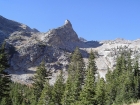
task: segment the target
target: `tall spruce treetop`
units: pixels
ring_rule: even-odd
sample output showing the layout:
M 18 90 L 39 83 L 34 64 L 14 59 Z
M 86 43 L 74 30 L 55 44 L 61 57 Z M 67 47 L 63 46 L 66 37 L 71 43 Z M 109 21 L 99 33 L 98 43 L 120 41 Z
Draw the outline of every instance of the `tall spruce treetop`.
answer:
M 79 95 L 81 90 L 84 77 L 84 71 L 85 73 L 84 68 L 85 67 L 84 62 L 82 56 L 78 48 L 77 47 L 72 55 L 72 57 L 69 65 L 68 72 L 68 78 L 67 80 L 65 89 L 64 94 L 62 98 L 62 105 L 72 105 L 72 104 L 74 105 L 75 104 L 75 100 L 76 102 L 79 98 Z
M 77 68 L 78 69 L 81 70 L 81 74 L 82 73 L 85 66 L 83 60 L 83 58 L 80 52 L 78 47 L 77 47 L 72 55 L 71 60 L 69 65 L 68 72 L 71 73 L 75 72 Z
M 139 99 L 140 99 L 140 73 L 138 59 L 134 64 L 134 68 L 133 66 L 134 70 L 134 73 L 133 73 L 135 81 L 135 95 L 136 93 L 135 97 Z
M 4 73 L 4 70 L 10 66 L 8 63 L 7 55 L 5 51 L 5 44 L 7 43 L 4 42 L 1 47 L 0 52 L 0 73 Z
M 105 103 L 106 99 L 106 90 L 105 86 L 106 88 L 104 78 L 99 78 L 97 82 L 96 92 L 96 96 L 95 96 L 97 103 L 95 104 L 102 105 L 106 105 L 106 101 Z
M 61 103 L 63 104 L 61 105 L 72 105 L 70 104 L 74 101 L 70 98 L 72 97 L 72 92 L 71 94 L 72 88 L 71 90 L 72 85 L 72 81 L 70 80 L 72 80 L 70 76 L 69 76 L 67 80 L 65 88 L 64 93 L 62 97 Z
M 132 72 L 132 64 L 131 53 L 128 53 L 127 62 L 127 70 L 130 72 Z
M 134 76 L 140 76 L 139 64 L 137 60 L 134 64 L 134 68 L 133 66 L 134 70 Z
M 94 82 L 95 80 L 95 76 L 97 73 L 97 68 L 95 60 L 95 56 L 92 50 L 91 51 L 89 58 L 89 62 L 87 70 L 88 71 L 89 70 L 92 74 L 93 72 L 94 77 L 93 75 L 94 78 Z
M 51 103 L 51 98 L 52 94 L 51 96 L 51 90 L 52 90 L 48 80 L 46 80 L 44 84 L 45 84 L 45 85 L 41 93 L 41 95 L 38 101 L 37 105 L 54 105 L 52 104 Z
M 61 105 L 61 102 L 62 96 L 64 92 L 64 83 L 63 72 L 61 69 L 59 76 L 57 77 L 57 81 L 55 83 L 53 87 L 52 94 L 52 100 L 54 104 L 55 105 Z
M 117 58 L 115 71 L 114 69 L 112 73 L 114 77 L 114 78 L 118 78 L 122 72 L 126 72 L 127 68 L 126 67 L 126 60 L 124 54 L 122 52 L 121 56 L 118 56 Z
M 9 104 L 10 105 L 10 101 L 9 103 L 10 99 L 9 100 L 10 89 L 10 81 L 11 83 L 10 77 L 4 70 L 8 68 L 10 65 L 8 64 L 8 60 L 7 55 L 5 51 L 5 41 L 2 45 L 2 46 L 0 50 L 0 104 L 1 102 L 1 101 L 3 102 L 4 102 L 4 103 L 2 104 L 5 105 L 3 104 L 6 103 L 4 104 Z M 5 100 L 6 98 L 6 101 L 4 101 L 6 102 L 2 101 L 3 100 Z
M 85 68 L 84 70 L 85 66 L 82 55 L 81 54 L 78 47 L 77 47 L 72 55 L 72 57 L 69 65 L 68 72 L 69 73 L 68 76 L 70 77 L 71 75 L 71 79 L 75 80 L 78 79 L 80 79 L 76 81 L 78 82 L 76 83 L 78 83 L 79 80 L 79 87 L 80 86 L 81 86 L 83 82 L 85 73 Z
M 49 70 L 48 73 L 45 67 L 45 63 L 43 60 L 40 65 L 38 67 L 36 71 L 36 75 L 35 75 L 33 80 L 34 80 L 33 86 L 34 92 L 35 97 L 36 95 L 36 100 L 38 100 L 44 87 L 44 84 L 46 79 L 50 74 Z
M 91 105 L 95 104 L 94 95 L 95 97 L 95 87 L 96 89 L 95 84 L 95 75 L 97 71 L 95 60 L 95 57 L 93 52 L 91 51 L 89 58 L 89 62 L 86 72 L 86 78 L 85 76 L 84 86 L 80 94 L 80 103 L 83 105 Z

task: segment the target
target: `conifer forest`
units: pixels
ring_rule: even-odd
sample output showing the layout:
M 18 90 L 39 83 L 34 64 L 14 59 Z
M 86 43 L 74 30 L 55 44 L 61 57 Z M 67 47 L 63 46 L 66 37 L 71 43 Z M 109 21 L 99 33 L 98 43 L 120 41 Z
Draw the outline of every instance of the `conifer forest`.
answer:
M 57 79 L 53 86 L 49 84 L 49 78 L 51 74 L 50 71 L 46 70 L 45 65 L 45 61 L 42 61 L 38 67 L 36 71 L 36 74 L 33 79 L 33 84 L 30 86 L 24 85 L 19 83 L 15 83 L 11 81 L 10 76 L 4 70 L 10 66 L 8 63 L 7 54 L 5 51 L 5 44 L 3 44 L 0 49 L 0 105 L 125 105 L 123 104 L 128 105 L 132 103 L 137 102 L 140 98 L 140 72 L 139 68 L 138 59 L 136 58 L 131 59 L 131 51 L 122 51 L 118 56 L 116 60 L 116 65 L 113 70 L 108 69 L 108 71 L 105 78 L 100 77 L 98 73 L 95 60 L 96 58 L 94 51 L 91 50 L 88 60 L 88 65 L 85 65 L 81 54 L 79 49 L 77 47 L 75 50 L 72 54 L 70 58 L 70 62 L 67 70 L 68 74 L 68 78 L 65 80 L 62 69 L 61 71 L 60 69 L 60 74 L 57 78 Z

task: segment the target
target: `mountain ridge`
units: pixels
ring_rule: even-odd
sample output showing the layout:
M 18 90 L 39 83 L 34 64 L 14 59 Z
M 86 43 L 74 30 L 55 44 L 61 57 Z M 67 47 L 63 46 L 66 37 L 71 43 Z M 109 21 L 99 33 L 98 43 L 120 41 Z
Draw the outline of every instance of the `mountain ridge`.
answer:
M 65 20 L 64 24 L 61 26 L 57 28 L 52 29 L 45 33 L 40 32 L 36 30 L 34 30 L 27 26 L 19 23 L 14 23 L 14 25 L 11 25 L 13 21 L 7 19 L 0 16 L 0 36 L 1 43 L 4 38 L 7 44 L 6 47 L 8 51 L 9 55 L 9 62 L 11 66 L 7 71 L 12 76 L 12 80 L 18 82 L 22 82 L 26 84 L 28 84 L 32 83 L 32 78 L 34 75 L 37 67 L 43 59 L 45 61 L 45 65 L 47 69 L 47 70 L 51 70 L 53 74 L 51 80 L 49 81 L 53 84 L 58 74 L 57 71 L 62 70 L 65 72 L 65 78 L 67 78 L 67 72 L 66 70 L 68 66 L 69 61 L 69 57 L 76 47 L 79 47 L 83 57 L 86 64 L 88 63 L 88 56 L 91 49 L 96 53 L 96 62 L 98 70 L 98 71 L 102 77 L 105 77 L 106 71 L 107 73 L 108 68 L 113 69 L 115 66 L 116 62 L 116 58 L 120 51 L 124 50 L 122 49 L 128 50 L 132 49 L 132 58 L 136 56 L 139 57 L 140 47 L 139 48 L 140 40 L 138 39 L 133 41 L 129 40 L 120 39 L 101 41 L 87 41 L 84 39 L 80 38 L 79 39 L 77 34 L 74 30 L 70 21 L 69 20 Z M 25 29 L 24 27 L 20 26 L 25 26 Z

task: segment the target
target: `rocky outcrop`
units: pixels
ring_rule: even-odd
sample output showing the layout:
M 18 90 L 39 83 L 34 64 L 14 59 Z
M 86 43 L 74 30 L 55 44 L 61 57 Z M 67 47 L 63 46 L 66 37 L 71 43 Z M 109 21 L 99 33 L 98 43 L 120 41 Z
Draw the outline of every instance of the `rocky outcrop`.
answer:
M 36 29 L 32 29 L 26 25 L 25 25 L 21 23 L 16 22 L 12 20 L 7 19 L 2 16 L 0 16 L 0 34 L 1 38 L 0 36 L 0 41 L 1 43 L 4 39 L 9 37 L 12 33 L 16 31 L 19 32 L 40 32 Z
M 117 56 L 123 49 L 132 51 L 132 58 L 136 57 L 139 58 L 140 52 L 140 39 L 133 41 L 126 40 L 122 39 L 119 38 L 115 40 L 101 41 L 102 42 L 96 41 L 86 41 L 86 40 L 82 38 L 78 38 L 78 36 L 74 30 L 69 20 L 66 20 L 64 24 L 60 27 L 47 31 L 49 32 L 43 33 L 37 31 L 37 30 L 29 28 L 29 27 L 20 23 L 13 21 L 7 19 L 1 16 L 0 17 L 0 39 L 1 41 L 6 38 L 7 45 L 6 46 L 7 50 L 9 54 L 9 62 L 11 66 L 7 71 L 11 74 L 13 82 L 14 81 L 25 83 L 32 83 L 32 78 L 36 72 L 36 68 L 40 63 L 43 59 L 45 62 L 46 69 L 52 71 L 52 79 L 49 81 L 53 84 L 55 80 L 57 75 L 57 71 L 62 70 L 65 72 L 65 76 L 67 77 L 67 73 L 66 70 L 68 66 L 69 61 L 69 57 L 76 47 L 79 47 L 82 54 L 84 58 L 85 63 L 87 64 L 88 62 L 88 54 L 91 50 L 91 49 L 95 52 L 96 56 L 96 62 L 98 70 L 98 71 L 102 77 L 104 77 L 106 73 L 108 68 L 112 69 L 115 67 L 116 63 L 116 58 Z
M 83 42 L 79 40 L 78 36 L 74 30 L 73 31 L 72 25 L 69 20 L 66 20 L 64 25 L 55 29 L 53 29 L 46 33 L 45 34 L 42 39 L 43 39 L 42 41 L 49 44 L 49 45 L 58 47 L 64 50 L 69 50 L 70 52 L 72 51 L 77 47 L 86 46 Z
M 63 26 L 50 30 L 49 31 L 45 33 L 29 31 L 19 31 L 16 30 L 11 33 L 10 33 L 9 37 L 5 40 L 8 44 L 8 46 L 13 46 L 11 47 L 7 47 L 9 52 L 10 57 L 9 61 L 11 65 L 12 66 L 8 69 L 7 70 L 12 76 L 12 80 L 17 81 L 21 81 L 27 83 L 31 83 L 31 77 L 34 75 L 36 68 L 40 63 L 43 59 L 46 63 L 46 68 L 54 73 L 58 71 L 59 70 L 66 70 L 68 66 L 69 58 L 70 54 L 73 52 L 76 47 L 88 47 L 85 43 L 79 40 L 78 36 L 74 30 L 73 31 L 72 25 L 69 20 L 66 20 Z M 87 52 L 81 50 L 81 51 L 84 56 L 88 56 Z M 55 80 L 55 76 L 54 75 L 53 80 Z

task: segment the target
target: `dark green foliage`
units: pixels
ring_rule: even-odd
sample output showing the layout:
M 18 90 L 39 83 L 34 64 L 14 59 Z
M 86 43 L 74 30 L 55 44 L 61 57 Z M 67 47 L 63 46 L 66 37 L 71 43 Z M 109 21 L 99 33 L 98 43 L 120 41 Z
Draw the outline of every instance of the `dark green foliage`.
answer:
M 12 105 L 23 105 L 21 104 L 25 105 L 23 104 L 27 105 L 31 105 L 29 104 L 32 103 L 32 98 L 31 100 L 32 96 L 33 90 L 28 87 L 25 85 L 24 85 L 17 83 L 12 83 L 11 86 L 10 97 L 12 101 Z
M 0 105 L 6 105 L 7 104 L 6 99 L 7 98 L 2 98 L 1 103 L 0 101 Z
M 130 53 L 125 51 L 120 51 L 123 53 L 117 58 L 116 67 L 112 70 L 108 70 L 105 80 L 104 79 L 99 77 L 97 79 L 97 70 L 96 66 L 94 53 L 91 51 L 89 58 L 89 62 L 86 69 L 83 60 L 82 56 L 80 53 L 79 49 L 77 47 L 76 49 L 72 55 L 69 65 L 68 72 L 68 77 L 66 83 L 64 83 L 64 80 L 62 70 L 60 73 L 55 84 L 52 87 L 49 83 L 48 77 L 52 74 L 48 71 L 45 68 L 45 62 L 42 62 L 37 69 L 36 74 L 33 80 L 34 80 L 33 86 L 29 88 L 28 86 L 16 83 L 11 83 L 10 78 L 6 72 L 3 71 L 9 67 L 7 58 L 7 54 L 5 53 L 5 49 L 4 44 L 0 50 L 0 105 L 122 105 L 127 104 L 127 105 L 140 99 L 140 75 L 139 64 L 138 60 L 134 59 L 135 63 L 131 58 L 131 54 Z
M 132 73 L 133 67 L 132 68 L 132 63 L 131 54 L 129 52 L 127 59 L 127 68 L 128 72 Z
M 81 72 L 79 72 L 81 76 L 82 79 L 84 74 L 84 70 L 85 64 L 84 66 L 83 58 L 79 50 L 79 48 L 76 48 L 73 54 L 72 55 L 71 62 L 70 60 L 68 71 L 71 76 L 75 77 L 75 75 L 74 75 L 76 70 Z M 81 82 L 83 82 L 82 80 Z
M 39 66 L 36 71 L 36 75 L 34 77 L 33 89 L 34 91 L 35 100 L 38 101 L 39 98 L 44 87 L 44 84 L 46 79 L 50 74 L 50 72 L 46 70 L 45 66 L 45 62 L 43 60 Z
M 135 95 L 137 99 L 140 99 L 140 73 L 138 61 L 137 60 L 134 64 L 134 74 L 133 72 L 134 77 L 135 91 Z
M 69 65 L 68 72 L 68 78 L 66 84 L 66 86 L 63 97 L 62 98 L 62 105 L 68 105 L 75 104 L 75 101 L 78 101 L 81 89 L 82 89 L 82 85 L 84 78 L 84 64 L 82 56 L 78 48 L 77 47 L 72 55 L 72 57 Z
M 138 74 L 139 70 L 138 62 L 135 63 L 133 68 L 133 64 L 132 62 L 130 53 L 124 53 L 126 54 L 122 54 L 119 58 L 118 56 L 116 67 L 112 72 L 110 71 L 108 72 L 106 76 L 106 92 L 107 96 L 106 103 L 108 105 L 116 104 L 114 105 L 123 105 L 124 103 L 128 104 L 140 98 L 138 97 L 139 91 L 139 83 L 140 83 Z
M 0 73 L 3 73 L 5 69 L 9 67 L 10 65 L 8 63 L 7 55 L 5 49 L 5 42 L 4 42 L 1 47 L 0 50 Z
M 89 59 L 89 63 L 87 68 L 86 73 L 84 84 L 84 86 L 80 94 L 80 103 L 83 105 L 90 105 L 95 104 L 95 98 L 94 100 L 95 94 L 95 88 L 96 90 L 95 83 L 96 85 L 95 80 L 95 75 L 97 72 L 97 70 L 95 62 L 95 57 L 93 52 L 91 51 Z
M 57 104 L 55 105 L 61 105 L 61 101 L 63 93 L 64 93 L 64 87 L 65 89 L 64 84 L 63 72 L 61 71 L 60 70 L 60 74 L 57 78 L 57 80 L 53 87 L 52 94 L 52 102 L 55 104 L 53 105 Z
M 41 97 L 40 97 L 37 105 L 53 105 L 53 104 L 51 104 L 52 103 L 52 98 L 51 97 L 52 96 L 52 92 L 51 91 L 52 90 L 52 87 L 50 85 L 48 80 L 46 80 L 45 85 L 41 93 Z M 54 105 L 55 105 L 55 104 Z
M 10 84 L 11 82 L 10 77 L 4 70 L 8 68 L 9 66 L 7 56 L 5 49 L 5 42 L 4 42 L 1 47 L 0 52 L 0 103 L 4 105 L 8 104 L 9 103 L 10 103 L 9 93 L 10 91 Z
M 98 105 L 106 105 L 106 89 L 105 82 L 103 78 L 98 78 L 96 90 L 96 97 L 95 95 L 96 103 Z
M 71 89 L 72 85 L 71 81 L 72 83 L 70 75 L 67 80 L 65 89 L 61 102 L 62 100 L 61 104 L 62 102 L 62 105 L 71 105 L 69 104 L 73 102 L 71 99 L 72 95 L 71 92 L 72 92 Z

